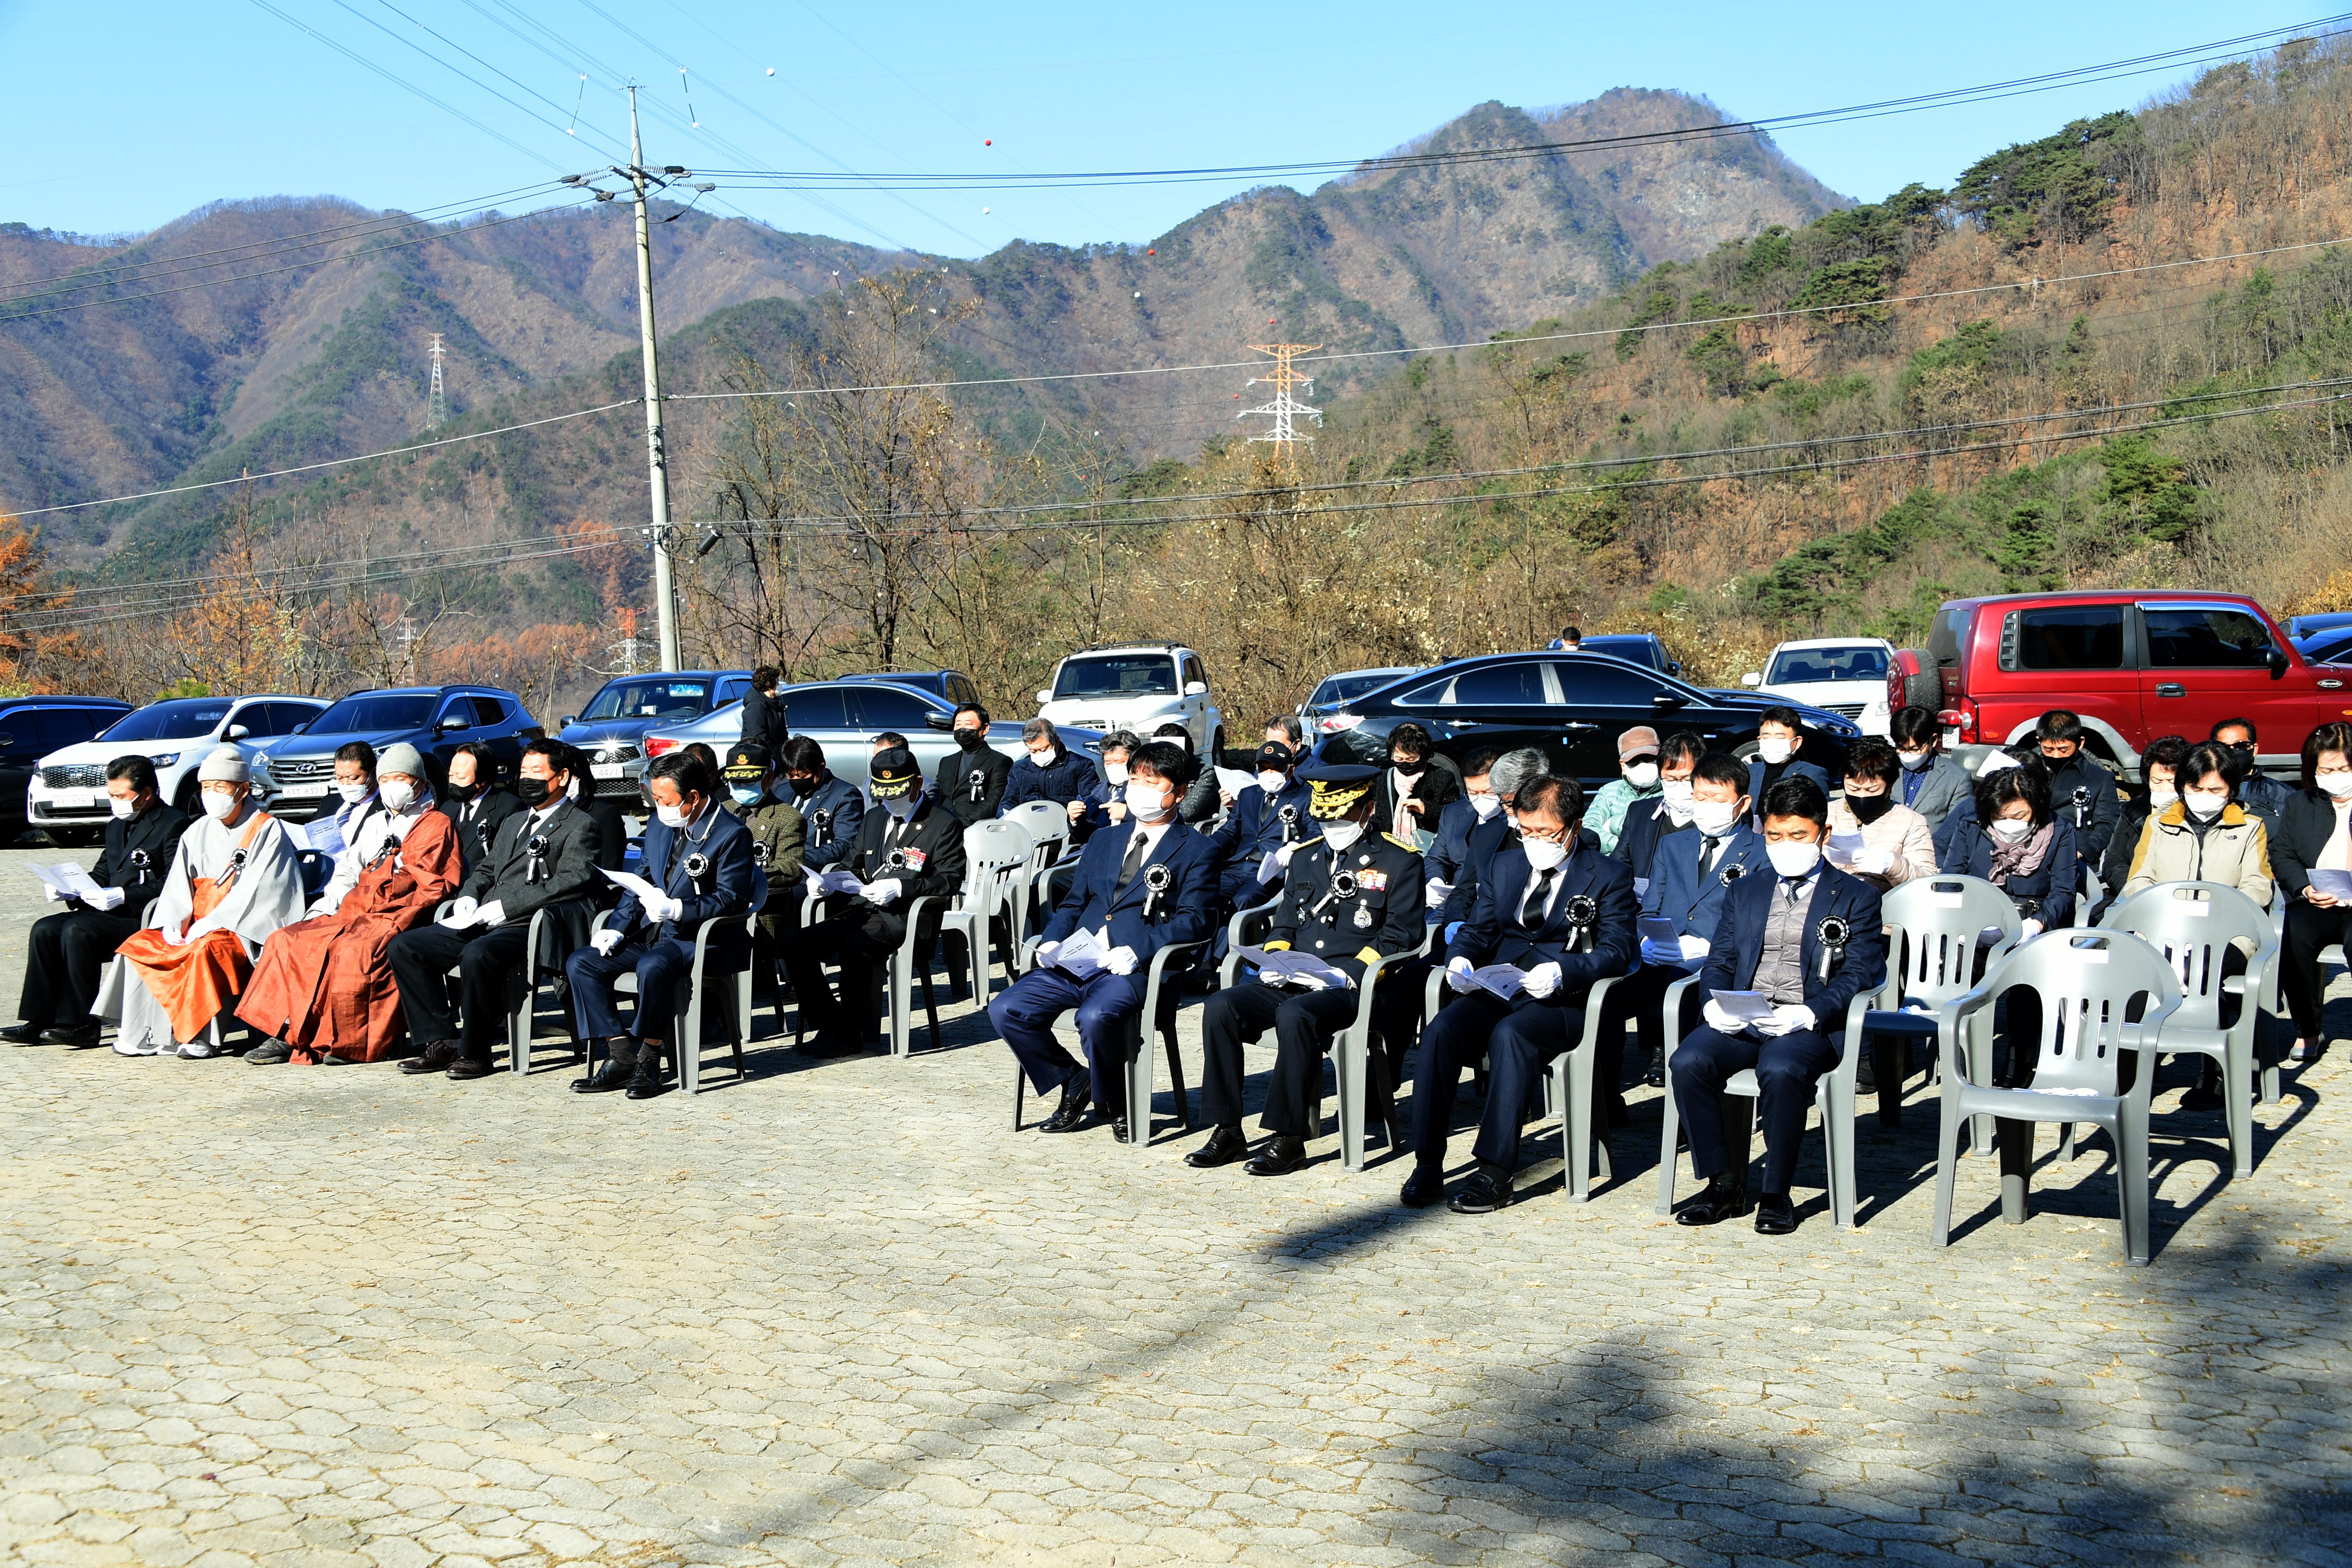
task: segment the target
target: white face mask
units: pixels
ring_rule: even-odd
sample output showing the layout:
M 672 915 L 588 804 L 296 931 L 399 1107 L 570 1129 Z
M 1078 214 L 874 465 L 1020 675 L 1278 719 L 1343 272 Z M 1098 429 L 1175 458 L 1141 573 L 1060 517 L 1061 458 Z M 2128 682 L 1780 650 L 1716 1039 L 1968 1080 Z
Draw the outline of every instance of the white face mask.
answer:
M 2017 842 L 2033 831 L 2033 825 L 2030 820 L 2008 818 L 1995 820 L 1990 826 L 1993 834 L 2007 842 Z
M 1029 749 L 1026 753 L 1033 763 L 1042 769 L 1050 766 L 1055 759 L 1055 752 L 1051 748 L 1045 749 Z
M 1694 799 L 1693 784 L 1688 778 L 1677 780 L 1664 780 L 1660 786 L 1663 800 L 1671 807 L 1679 807 L 1686 816 Z
M 1905 770 L 1914 772 L 1924 770 L 1929 766 L 1936 752 L 1931 749 L 1917 752 L 1899 751 L 1898 755 L 1901 765 Z
M 416 798 L 415 785 L 404 780 L 388 780 L 382 783 L 379 789 L 380 797 L 388 811 L 396 814 L 404 813 Z
M 1287 775 L 1279 772 L 1268 770 L 1258 772 L 1255 776 L 1257 784 L 1266 795 L 1271 795 L 1280 793 L 1287 782 Z
M 664 826 L 674 829 L 685 826 L 689 817 L 683 805 L 674 806 L 656 805 L 656 813 L 658 821 Z
M 370 785 L 363 784 L 339 784 L 335 786 L 339 795 L 347 805 L 356 805 L 364 801 L 373 791 Z
M 2191 790 L 2183 794 L 2181 799 L 2189 815 L 2203 823 L 2217 819 L 2228 804 L 2230 798 L 2227 791 Z
M 1738 802 L 1693 801 L 1689 808 L 1692 824 L 1704 837 L 1719 837 L 1730 832 L 1739 817 Z
M 2315 774 L 2315 783 L 2321 790 L 2335 799 L 2340 800 L 2352 795 L 2352 771 Z
M 2152 811 L 2160 812 L 2179 799 L 2178 790 L 2168 785 L 2150 786 L 2148 794 L 2149 804 Z
M 1123 786 L 1128 781 L 1129 773 L 1127 765 L 1123 763 L 1108 763 L 1103 765 L 1107 783 L 1115 787 Z
M 881 804 L 886 812 L 895 818 L 903 819 L 909 817 L 914 812 L 919 796 L 911 792 L 908 795 L 884 800 Z M 672 826 L 682 825 L 684 818 L 681 812 L 677 823 Z
M 1474 793 L 1467 796 L 1478 820 L 1482 822 L 1492 818 L 1500 808 L 1499 795 L 1492 793 Z
M 1156 822 L 1167 816 L 1173 810 L 1174 799 L 1166 793 L 1164 784 L 1134 780 L 1125 785 L 1123 797 L 1130 813 L 1142 822 Z
M 1661 772 L 1659 764 L 1654 763 L 1636 763 L 1623 770 L 1625 780 L 1637 790 L 1646 791 L 1658 784 Z
M 1522 847 L 1532 868 L 1539 872 L 1557 868 L 1568 858 L 1568 846 L 1546 840 L 1523 839 Z
M 1767 855 L 1776 872 L 1783 878 L 1798 878 L 1810 874 L 1822 859 L 1821 847 L 1818 843 L 1774 842 L 1767 845 Z
M 1784 763 L 1793 754 L 1794 742 L 1787 738 L 1773 737 L 1759 739 L 1759 754 L 1767 764 L 1777 764 Z
M 1353 846 L 1362 835 L 1364 826 L 1360 822 L 1332 822 L 1323 826 L 1322 837 L 1335 853 L 1345 851 Z
M 206 815 L 216 820 L 226 820 L 237 811 L 240 803 L 235 795 L 222 793 L 206 791 L 201 795 L 202 806 Z
M 136 813 L 135 798 L 121 798 L 110 796 L 110 809 L 114 818 L 121 819 L 128 819 Z

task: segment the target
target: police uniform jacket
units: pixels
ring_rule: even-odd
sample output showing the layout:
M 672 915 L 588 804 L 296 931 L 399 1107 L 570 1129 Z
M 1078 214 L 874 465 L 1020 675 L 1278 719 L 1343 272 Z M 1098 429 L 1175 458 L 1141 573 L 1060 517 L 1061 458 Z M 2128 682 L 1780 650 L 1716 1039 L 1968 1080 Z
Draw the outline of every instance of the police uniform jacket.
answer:
M 932 796 L 965 826 L 997 817 L 1014 761 L 1004 753 L 984 745 L 969 752 L 959 746 L 940 760 L 933 781 Z
M 1046 801 L 1066 808 L 1070 802 L 1091 800 L 1094 786 L 1102 781 L 1099 772 L 1091 757 L 1063 750 L 1052 763 L 1041 769 L 1026 753 L 1012 763 L 998 814 L 1002 816 L 1020 805 L 1035 801 Z
M 494 836 L 491 847 L 467 878 L 461 892 L 481 903 L 499 901 L 507 922 L 524 921 L 543 906 L 591 897 L 604 879 L 596 869 L 602 837 L 596 824 L 580 805 L 567 799 L 561 801 L 540 826 L 531 826 L 533 814 L 527 807 L 510 814 Z
M 1318 837 L 1319 829 L 1307 812 L 1312 792 L 1309 784 L 1292 779 L 1270 800 L 1261 785 L 1254 784 L 1240 790 L 1223 825 L 1211 837 L 1222 864 L 1256 866 L 1265 854 L 1280 848 L 1284 844 Z
M 1674 921 L 1680 934 L 1713 939 L 1728 890 L 1747 878 L 1760 875 L 1769 879 L 1773 874 L 1762 837 L 1743 823 L 1726 837 L 1717 861 L 1703 880 L 1697 875 L 1697 859 L 1706 845 L 1706 837 L 1695 829 L 1666 837 L 1652 863 L 1647 889 L 1641 897 L 1641 914 Z
M 1877 889 L 1823 862 L 1805 915 L 1801 942 L 1804 1003 L 1823 1032 L 1834 1035 L 1843 1030 L 1846 1010 L 1854 994 L 1879 987 L 1885 979 L 1886 942 L 1882 927 L 1881 899 Z M 1752 991 L 1761 957 L 1767 924 L 1780 879 L 1766 862 L 1765 871 L 1739 879 L 1727 892 L 1698 984 L 1710 991 Z M 1832 915 L 1845 921 L 1847 942 L 1826 978 L 1822 975 L 1822 922 Z
M 863 792 L 830 772 L 806 799 L 795 798 L 793 803 L 802 814 L 804 826 L 803 868 L 810 869 L 824 869 L 845 864 L 858 845 L 867 805 Z
M 656 819 L 646 826 L 638 875 L 683 904 L 677 918 L 662 922 L 656 934 L 662 940 L 694 941 L 706 921 L 740 920 L 750 913 L 760 888 L 752 833 L 740 818 L 713 803 L 684 827 L 673 828 Z M 633 933 L 646 913 L 635 891 L 625 891 L 608 921 L 608 928 Z
M 465 803 L 444 799 L 435 807 L 448 816 L 457 831 L 463 873 L 470 876 L 507 818 L 523 809 L 520 801 L 510 791 L 482 785 L 472 802 Z
M 1283 895 L 1264 944 L 1269 950 L 1289 949 L 1307 953 L 1346 973 L 1360 986 L 1370 963 L 1380 958 L 1415 951 L 1427 932 L 1423 915 L 1423 858 L 1411 846 L 1390 835 L 1365 833 L 1348 850 L 1336 853 L 1320 839 L 1294 853 Z M 1335 866 L 1341 885 L 1334 892 Z
M 926 795 L 904 822 L 879 807 L 866 814 L 846 868 L 864 883 L 896 878 L 901 884 L 900 895 L 888 908 L 901 916 L 917 897 L 951 898 L 961 891 L 966 877 L 962 823 Z
M 1630 870 L 1600 852 L 1596 839 L 1580 831 L 1576 847 L 1558 871 L 1558 890 L 1549 910 L 1531 931 L 1518 918 L 1537 874 L 1519 844 L 1496 853 L 1478 889 L 1467 921 L 1448 948 L 1447 962 L 1462 957 L 1476 967 L 1504 962 L 1528 970 L 1550 962 L 1560 964 L 1563 982 L 1545 1001 L 1549 1005 L 1580 1005 L 1594 980 L 1626 974 L 1633 966 L 1636 951 L 1636 908 Z M 1571 918 L 1579 898 L 1592 900 L 1594 919 L 1589 928 L 1589 951 Z
M 1080 928 L 1098 931 L 1108 925 L 1108 946 L 1130 948 L 1137 956 L 1139 976 L 1161 945 L 1205 941 L 1212 933 L 1218 894 L 1218 861 L 1208 837 L 1180 820 L 1171 823 L 1125 889 L 1118 889 L 1119 871 L 1136 823 L 1131 816 L 1127 822 L 1103 829 L 1087 841 L 1076 870 L 1041 936 L 1046 941 L 1064 941 Z M 1163 870 L 1166 886 L 1154 889 L 1155 870 Z
M 145 902 L 161 895 L 181 837 L 190 825 L 189 817 L 160 801 L 149 809 L 128 819 L 110 818 L 104 829 L 104 846 L 91 877 L 100 886 L 122 889 L 124 902 L 116 912 L 139 919 Z

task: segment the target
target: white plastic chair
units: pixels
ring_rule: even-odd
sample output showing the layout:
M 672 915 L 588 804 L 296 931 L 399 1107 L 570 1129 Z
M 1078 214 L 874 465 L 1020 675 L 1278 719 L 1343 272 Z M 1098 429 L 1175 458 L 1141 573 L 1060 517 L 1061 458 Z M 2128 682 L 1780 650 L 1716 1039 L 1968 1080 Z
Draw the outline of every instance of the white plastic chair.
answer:
M 2034 1124 L 2091 1122 L 2107 1131 L 2116 1151 L 2123 1246 L 2128 1262 L 2144 1265 L 2149 1258 L 2147 1123 L 2159 1035 L 2181 1003 L 2180 984 L 2160 952 L 2129 931 L 2096 930 L 2048 932 L 2011 952 L 1979 986 L 1945 1007 L 1938 1032 L 1945 1061 L 1933 1246 L 1948 1246 L 1958 1163 L 1957 1138 L 1967 1118 L 1989 1114 L 2000 1122 L 2001 1204 L 2010 1223 L 2024 1222 Z M 2033 1086 L 2006 1089 L 1976 1081 L 1976 1063 L 1988 1061 L 1994 1005 L 2003 993 L 2028 987 L 2039 996 L 2041 1019 Z M 2130 1089 L 2120 1088 L 2120 1064 L 2126 1050 L 2137 1055 Z M 1962 1053 L 1962 1035 L 1979 1037 L 1985 1049 Z M 2126 1021 L 2134 1000 L 2145 1000 L 2140 1021 Z M 2011 1040 L 2012 1057 L 2028 1043 Z
M 510 1073 L 525 1076 L 530 1069 L 539 988 L 545 979 L 562 979 L 562 967 L 553 964 L 549 947 L 556 934 L 550 919 L 557 911 L 544 906 L 532 913 L 526 933 L 526 941 L 521 974 L 509 984 L 509 1005 L 507 1011 Z M 456 900 L 443 901 L 436 910 L 435 920 L 453 907 Z M 459 973 L 459 968 L 454 964 L 447 973 L 453 977 Z M 580 1058 L 580 1049 L 574 1048 L 575 1060 Z
M 1229 988 L 1235 984 L 1241 960 L 1237 950 L 1244 945 L 1252 945 L 1253 934 L 1262 935 L 1280 904 L 1282 895 L 1278 894 L 1263 903 L 1238 909 L 1228 921 L 1226 954 L 1220 966 L 1219 982 L 1221 987 Z
M 1895 1037 L 1907 1055 L 1911 1043 L 1935 1040 L 1942 1006 L 1974 988 L 1980 967 L 1989 971 L 2023 938 L 2022 921 L 2009 896 L 1990 881 L 1965 875 L 1939 875 L 1906 882 L 1882 895 L 1882 919 L 1889 932 L 1888 986 L 1864 1016 L 1864 1038 Z M 1883 1051 L 1874 1059 L 1882 1126 L 1899 1126 L 1901 1093 L 1912 1064 Z M 1979 1125 L 1979 1153 L 1991 1152 L 1991 1129 L 1988 1123 Z M 1999 932 L 1992 944 L 1980 944 L 1983 932 Z
M 1571 1202 L 1583 1203 L 1590 1197 L 1595 1159 L 1602 1180 L 1613 1180 L 1613 1166 L 1606 1136 L 1594 1136 L 1592 1076 L 1601 1041 L 1601 1027 L 1604 998 L 1620 977 L 1609 976 L 1595 982 L 1583 1003 L 1583 1031 L 1578 1045 L 1552 1060 L 1545 1070 L 1546 1116 L 1560 1118 L 1566 1197 Z M 1622 1034 L 1609 1044 L 1622 1050 Z
M 990 940 L 993 921 L 1001 916 L 1008 922 L 1007 982 L 1012 978 L 1011 958 L 1019 952 L 1020 929 L 1013 912 L 1026 898 L 1026 871 L 1034 845 L 1034 837 L 1024 825 L 1009 820 L 989 820 L 968 826 L 963 836 L 968 877 L 960 897 L 939 917 L 941 936 L 953 931 L 964 942 L 972 976 L 974 999 L 984 1006 L 992 994 Z M 911 954 L 912 942 L 900 951 Z
M 1178 988 L 1168 987 L 1163 997 L 1163 980 L 1172 960 L 1188 959 L 1208 950 L 1208 941 L 1164 944 L 1153 955 L 1147 971 L 1147 983 L 1142 1007 L 1128 1020 L 1124 1072 L 1129 1143 L 1140 1150 L 1151 1142 L 1153 1120 L 1150 1105 L 1157 1074 L 1148 1034 L 1158 1033 L 1168 1058 L 1178 1119 L 1184 1129 L 1191 1130 L 1192 1122 L 1173 1016 L 1181 994 Z M 1021 1131 L 1027 1076 L 1016 1060 L 1013 1130 Z M 1024 945 L 1019 963 L 1024 973 L 1035 966 L 1035 952 L 1043 939 L 1032 939 Z
M 1075 833 L 1065 806 L 1057 802 L 1028 802 L 1003 814 L 1002 820 L 1015 822 L 1029 831 L 1035 844 L 1029 860 L 1028 879 L 1032 918 L 1039 910 L 1038 891 L 1045 884 L 1046 873 L 1067 854 Z
M 2221 1064 L 2224 1105 L 2235 1177 L 2245 1178 L 2252 1173 L 2252 1120 L 2255 1036 L 2260 1011 L 2257 1002 L 2278 955 L 2268 913 L 2236 888 L 2203 881 L 2159 883 L 2117 902 L 2102 919 L 2101 928 L 2134 932 L 2163 953 L 2181 984 L 2182 1001 L 2156 1040 L 2158 1051 L 2208 1057 Z M 2252 949 L 2242 976 L 2223 976 L 2224 955 L 2241 940 Z M 2225 1030 L 2221 1024 L 2221 1003 L 2228 994 L 2241 998 L 2237 1019 Z
M 676 995 L 666 1045 L 676 1065 L 682 1092 L 698 1094 L 709 946 L 714 933 L 723 930 L 728 922 L 724 917 L 704 921 L 697 931 L 691 971 Z M 752 952 L 758 916 L 765 902 L 764 889 L 743 921 L 747 940 L 741 969 L 727 972 L 734 985 L 719 993 L 730 1009 L 728 1037 L 735 1077 L 740 1080 L 748 1076 L 744 1049 L 751 1029 L 753 972 Z M 633 971 L 615 977 L 615 993 L 635 994 L 638 986 Z M 594 1041 L 583 1042 L 586 1065 L 592 1074 L 595 1067 Z M 610 910 L 596 915 L 591 934 L 604 928 Z

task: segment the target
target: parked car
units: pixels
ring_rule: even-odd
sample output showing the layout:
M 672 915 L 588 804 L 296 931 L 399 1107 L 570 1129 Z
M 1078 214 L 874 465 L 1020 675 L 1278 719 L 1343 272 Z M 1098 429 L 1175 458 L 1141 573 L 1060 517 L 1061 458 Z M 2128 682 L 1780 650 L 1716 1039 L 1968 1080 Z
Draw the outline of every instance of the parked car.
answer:
M 889 684 L 927 691 L 954 704 L 971 703 L 979 704 L 982 700 L 977 684 L 967 675 L 951 668 L 933 671 L 890 672 L 869 672 L 844 675 L 834 679 L 851 681 Z
M 1066 657 L 1057 665 L 1051 685 L 1036 693 L 1040 715 L 1055 723 L 1099 732 L 1126 728 L 1144 734 L 1172 719 L 1185 723 L 1198 755 L 1210 759 L 1220 757 L 1225 745 L 1223 719 L 1213 698 L 1202 661 L 1194 650 L 1171 643 L 1108 644 Z
M 786 686 L 783 695 L 793 736 L 807 735 L 824 749 L 831 771 L 862 788 L 867 780 L 873 736 L 887 730 L 905 734 L 927 778 L 934 776 L 939 760 L 956 749 L 950 731 L 956 702 L 929 690 L 856 679 Z M 702 741 L 721 752 L 740 735 L 740 708 L 729 707 L 678 726 L 647 731 L 644 742 L 647 758 L 656 758 L 692 742 Z M 996 718 L 989 728 L 989 744 L 1015 760 L 1023 756 L 1021 721 Z M 1074 727 L 1055 726 L 1066 748 L 1082 752 L 1099 745 L 1101 733 Z
M 302 823 L 320 816 L 333 796 L 334 752 L 352 741 L 365 741 L 378 752 L 401 741 L 415 746 L 425 756 L 436 785 L 445 775 L 447 759 L 460 743 L 483 742 L 492 749 L 499 781 L 511 783 L 524 743 L 545 733 L 514 692 L 482 686 L 446 685 L 362 690 L 342 696 L 297 734 L 256 750 L 255 786 L 270 813 Z
M 567 715 L 559 721 L 559 737 L 589 755 L 594 793 L 638 800 L 646 763 L 642 739 L 648 729 L 689 721 L 732 703 L 740 715 L 740 703 L 750 689 L 751 671 L 705 669 L 616 677 L 598 690 L 578 715 Z
M 2284 628 L 2289 638 L 2299 644 L 2321 632 L 2352 630 L 2352 612 L 2326 612 L 2292 616 L 2285 622 Z
M 66 696 L 41 696 L 0 701 L 0 844 L 10 843 L 29 826 L 29 795 L 36 769 L 42 757 L 63 747 L 89 739 L 131 711 L 131 704 L 118 700 Z M 106 808 L 102 797 L 99 803 L 101 816 Z
M 2319 630 L 2309 635 L 2291 639 L 2307 662 L 2315 665 L 2342 663 L 2352 658 L 2352 627 L 2336 627 Z
M 1648 633 L 1594 635 L 1581 639 L 1579 651 L 1606 655 L 1675 676 L 1683 674 L 1683 664 L 1672 658 L 1659 636 Z
M 1321 679 L 1297 710 L 1310 738 L 1325 731 L 1324 721 L 1330 715 L 1343 710 L 1349 700 L 1394 682 L 1398 678 L 1417 672 L 1423 666 L 1370 668 L 1333 673 Z
M 2264 771 L 2285 774 L 2299 771 L 2301 742 L 2315 724 L 2352 716 L 2352 669 L 2308 663 L 2254 600 L 2238 595 L 2153 590 L 2062 592 L 1950 601 L 1941 606 L 1931 626 L 1927 647 L 1896 662 L 1888 679 L 1890 700 L 1899 690 L 1940 712 L 1948 745 L 1956 750 L 2009 744 L 2031 733 L 2043 710 L 2062 707 L 2080 713 L 2088 731 L 2087 749 L 2121 767 L 2135 767 L 2148 739 L 2168 733 L 2201 741 L 2221 720 L 2244 716 L 2258 726 Z
M 1455 660 L 1414 674 L 1354 700 L 1338 718 L 1341 722 L 1318 750 L 1328 759 L 1383 763 L 1390 731 L 1409 719 L 1427 727 L 1440 750 L 1459 763 L 1477 750 L 1534 747 L 1544 752 L 1552 770 L 1594 786 L 1620 776 L 1616 738 L 1636 724 L 1699 731 L 1711 748 L 1752 755 L 1761 713 L 1780 700 L 1746 692 L 1704 689 L 1657 671 L 1581 650 L 1493 655 Z M 1801 755 L 1841 779 L 1847 744 L 1861 736 L 1859 727 L 1841 714 L 1793 703 L 1802 719 L 1806 742 Z
M 1774 648 L 1762 671 L 1751 671 L 1742 677 L 1742 685 L 1787 700 L 1828 709 L 1857 722 L 1864 733 L 1884 738 L 1889 734 L 1892 710 L 1887 706 L 1889 666 L 1896 651 L 1891 643 L 1880 638 L 1832 637 L 1783 641 Z
M 236 744 L 250 761 L 260 747 L 278 738 L 291 735 L 328 709 L 322 700 L 278 694 L 160 700 L 123 716 L 97 736 L 44 755 L 27 791 L 29 822 L 61 842 L 96 842 L 110 814 L 105 770 L 117 758 L 134 753 L 146 755 L 156 769 L 160 797 L 190 816 L 199 812 L 197 772 L 203 759 L 223 743 Z

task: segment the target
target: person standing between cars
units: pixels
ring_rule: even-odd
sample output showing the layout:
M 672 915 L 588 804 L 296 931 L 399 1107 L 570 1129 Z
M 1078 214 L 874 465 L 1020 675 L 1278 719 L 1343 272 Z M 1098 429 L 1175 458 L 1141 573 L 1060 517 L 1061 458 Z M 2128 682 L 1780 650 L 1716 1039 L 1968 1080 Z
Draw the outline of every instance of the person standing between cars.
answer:
M 440 793 L 439 809 L 449 817 L 457 831 L 466 875 L 469 875 L 488 850 L 499 826 L 523 805 L 512 792 L 496 786 L 497 766 L 495 753 L 485 742 L 467 742 L 457 747 L 447 762 L 446 783 Z
M 2288 799 L 2271 861 L 2285 900 L 2281 986 L 2296 1035 L 2290 1059 L 2304 1063 L 2315 1054 L 2322 1042 L 2323 973 L 2319 954 L 2328 946 L 2340 944 L 2352 953 L 2352 902 L 2318 890 L 2311 882 L 2313 870 L 2352 871 L 2352 725 L 2338 721 L 2316 727 L 2305 740 L 2302 752 L 2302 787 Z
M 988 743 L 991 719 L 987 710 L 974 701 L 957 706 L 950 724 L 956 750 L 939 761 L 932 793 L 945 809 L 966 827 L 998 816 L 1013 760 Z
M 1634 804 L 1627 813 L 1612 854 L 1630 868 L 1638 887 L 1652 877 L 1656 855 L 1668 837 L 1689 828 L 1692 824 L 1693 783 L 1697 763 L 1707 753 L 1705 739 L 1696 731 L 1685 731 L 1667 734 L 1659 748 L 1660 784 L 1656 800 Z
M 90 1015 L 104 968 L 121 944 L 140 930 L 146 904 L 159 896 L 190 819 L 160 799 L 154 766 L 147 756 L 121 756 L 108 764 L 106 787 L 110 814 L 92 879 L 101 888 L 119 889 L 121 898 L 103 909 L 68 897 L 44 884 L 45 900 L 66 907 L 32 923 L 17 1024 L 0 1029 L 0 1037 L 20 1046 L 45 1043 L 86 1047 L 99 1045 L 101 1030 Z
M 1955 806 L 1969 795 L 1971 785 L 1969 773 L 1941 749 L 1941 724 L 1935 713 L 1922 707 L 1906 706 L 1891 716 L 1890 735 L 1904 773 L 1900 787 L 1900 804 L 1918 813 L 1933 830 L 1945 821 Z
M 740 741 L 761 744 L 772 757 L 780 755 L 784 742 L 789 739 L 787 704 L 783 701 L 782 673 L 772 665 L 761 665 L 752 671 L 751 685 L 743 700 Z
M 1559 637 L 1546 645 L 1546 651 L 1561 651 L 1575 652 L 1580 649 L 1581 631 L 1574 625 L 1564 627 Z
M 2053 710 L 2043 714 L 2035 731 L 2039 749 L 2048 770 L 2053 810 L 2064 816 L 2073 829 L 2078 865 L 2085 870 L 2096 868 L 2105 853 L 2120 814 L 2120 800 L 2114 775 L 2085 750 L 2085 729 L 2079 716 L 2071 710 Z
M 1658 801 L 1662 795 L 1661 744 L 1657 731 L 1648 725 L 1637 725 L 1621 733 L 1617 742 L 1622 777 L 1603 784 L 1593 795 L 1585 814 L 1585 827 L 1594 835 L 1603 854 L 1612 854 L 1617 847 L 1628 812 L 1637 805 Z

